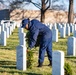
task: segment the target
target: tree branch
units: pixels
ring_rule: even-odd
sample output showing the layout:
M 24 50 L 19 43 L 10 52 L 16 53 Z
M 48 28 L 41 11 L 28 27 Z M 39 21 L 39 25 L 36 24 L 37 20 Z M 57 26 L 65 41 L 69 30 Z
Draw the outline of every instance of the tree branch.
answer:
M 1 0 L 0 3 L 4 4 L 3 3 L 3 1 Z
M 45 4 L 49 3 L 48 2 L 48 0 L 45 0 Z
M 44 11 L 45 13 L 47 9 L 50 8 L 51 1 L 49 0 L 48 0 L 49 4 L 47 8 L 46 6 L 46 9 Z
M 41 9 L 41 8 L 40 4 L 35 3 L 31 0 L 23 0 L 29 3 L 31 3 L 38 8 Z
M 33 3 L 37 8 L 41 9 L 41 6 L 38 4 L 31 1 L 32 5 Z

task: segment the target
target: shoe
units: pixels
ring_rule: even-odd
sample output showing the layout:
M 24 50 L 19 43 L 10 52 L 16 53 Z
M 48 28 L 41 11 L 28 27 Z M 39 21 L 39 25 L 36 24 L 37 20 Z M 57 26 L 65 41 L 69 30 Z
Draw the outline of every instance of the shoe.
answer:
M 52 61 L 49 62 L 51 63 L 47 66 L 52 66 Z
M 42 63 L 38 63 L 40 64 L 36 67 L 42 67 L 43 64 Z

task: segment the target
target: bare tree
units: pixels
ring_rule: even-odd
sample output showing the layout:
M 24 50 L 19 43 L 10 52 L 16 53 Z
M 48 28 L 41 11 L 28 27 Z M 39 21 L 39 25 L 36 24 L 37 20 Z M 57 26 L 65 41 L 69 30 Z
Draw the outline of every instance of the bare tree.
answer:
M 22 7 L 24 4 L 23 5 L 24 1 L 25 0 L 0 0 L 0 2 L 1 2 L 9 8 L 10 10 L 11 11 L 17 8 L 22 8 Z M 7 4 L 8 2 L 8 6 Z
M 74 14 L 73 5 L 73 0 L 69 0 L 69 8 L 68 12 L 69 10 L 68 15 L 68 23 L 73 23 L 74 17 L 73 12 Z
M 14 10 L 14 9 L 23 7 L 27 4 L 32 3 L 34 5 L 38 8 L 40 9 L 41 13 L 41 22 L 44 22 L 45 20 L 45 13 L 48 8 L 50 8 L 51 0 L 40 0 L 36 2 L 35 0 L 35 2 L 32 0 L 6 0 L 7 3 L 8 1 L 9 5 L 10 11 Z M 0 0 L 2 1 L 4 0 Z M 26 4 L 24 4 L 25 2 Z
M 9 7 L 10 11 L 13 11 L 14 9 L 21 8 L 21 4 L 22 5 L 24 1 L 22 0 L 7 0 L 8 4 L 9 2 Z
M 68 23 L 73 23 L 74 17 L 73 12 L 74 14 L 73 5 L 73 1 L 75 0 L 65 0 L 69 2 L 69 6 L 68 13 Z M 62 5 L 58 6 L 59 5 L 53 6 L 53 10 L 54 8 L 55 10 L 60 8 L 60 11 L 62 9 L 66 9 L 66 8 L 64 4 L 64 0 L 62 0 L 63 5 L 61 6 Z M 60 0 L 53 0 L 53 4 L 58 1 Z M 62 6 L 63 6 L 63 7 L 62 8 Z
M 1 2 L 5 5 L 7 5 L 5 6 L 9 8 L 9 12 L 11 13 L 14 9 L 18 9 L 22 8 L 23 9 L 22 12 L 23 13 L 22 18 L 24 18 L 24 11 L 23 7 L 28 3 L 25 4 L 24 2 L 26 1 L 22 0 L 1 0 Z M 8 6 L 7 4 L 8 2 Z
M 34 5 L 38 8 L 40 9 L 41 13 L 41 22 L 45 22 L 45 12 L 49 9 L 51 4 L 51 0 L 40 0 L 40 2 L 38 1 L 39 2 L 34 2 L 31 0 L 27 1 L 29 0 L 24 0 L 26 1 L 33 4 Z
M 5 1 L 1 0 L 0 1 L 0 3 L 3 3 Z

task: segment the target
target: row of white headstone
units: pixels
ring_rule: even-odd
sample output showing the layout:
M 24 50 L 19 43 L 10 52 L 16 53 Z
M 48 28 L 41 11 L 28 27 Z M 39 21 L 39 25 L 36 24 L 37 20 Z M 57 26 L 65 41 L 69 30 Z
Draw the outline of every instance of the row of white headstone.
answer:
M 71 24 L 73 23 L 69 24 L 59 24 L 61 23 L 57 24 L 55 22 L 54 26 L 52 23 L 50 27 L 50 23 L 49 26 L 50 28 L 51 26 L 50 30 L 51 28 L 53 35 L 52 33 L 53 37 L 52 35 L 53 38 L 51 39 L 55 42 L 58 42 L 58 30 L 60 33 L 60 37 L 65 38 L 65 36 L 69 36 L 68 37 L 67 41 L 68 39 L 67 46 L 67 55 L 69 55 L 76 56 L 76 24 Z M 74 34 L 72 35 L 74 36 L 70 37 L 70 33 Z
M 17 57 L 16 55 L 17 62 L 16 66 L 18 70 L 26 70 L 27 68 L 27 62 L 26 57 L 27 59 L 26 55 L 27 51 L 26 44 L 26 37 L 25 39 L 26 34 L 24 33 L 22 28 L 19 28 L 19 42 L 20 40 L 19 44 L 16 49 L 17 50 L 16 53 Z M 52 60 L 52 75 L 64 75 L 64 52 L 60 51 L 56 51 L 58 50 L 54 51 L 53 50 L 52 57 L 53 57 Z
M 9 37 L 12 33 L 16 26 L 16 23 L 12 21 L 8 20 L 9 21 L 3 20 L 2 20 L 0 24 L 0 44 L 4 46 L 6 46 L 6 38 L 10 38 Z M 10 23 L 11 22 L 13 23 Z
M 76 36 L 76 24 L 71 24 L 73 23 L 69 24 L 65 24 L 67 23 L 62 24 L 58 23 L 57 25 L 57 23 L 53 24 L 55 25 L 51 24 L 46 25 L 52 30 L 52 36 L 53 34 L 52 38 L 53 36 L 52 41 L 54 42 L 58 42 L 58 32 L 60 32 L 60 36 L 61 38 L 65 38 L 66 36 L 70 36 L 70 33 L 73 33 L 74 36 Z
M 76 56 L 76 24 L 71 24 L 73 23 L 69 24 L 59 24 L 61 23 L 57 24 L 55 23 L 53 26 L 51 23 L 51 26 L 48 26 L 52 28 L 51 29 L 53 34 L 53 38 L 51 39 L 55 42 L 58 42 L 58 30 L 60 33 L 60 37 L 65 38 L 67 35 L 68 37 L 67 41 L 68 39 L 67 44 L 67 55 L 69 55 Z M 72 35 L 74 36 L 70 36 L 70 33 L 74 34 Z M 49 25 L 50 25 L 50 24 L 49 24 Z

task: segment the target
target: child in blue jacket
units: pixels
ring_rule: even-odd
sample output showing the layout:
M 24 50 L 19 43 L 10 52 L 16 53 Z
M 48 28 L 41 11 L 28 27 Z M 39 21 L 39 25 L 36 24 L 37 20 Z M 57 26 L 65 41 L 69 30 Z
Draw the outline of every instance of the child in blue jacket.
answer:
M 43 24 L 39 21 L 35 19 L 34 19 L 30 21 L 29 19 L 26 19 L 22 20 L 22 26 L 21 27 L 26 29 L 30 31 L 30 42 L 29 47 L 32 48 L 35 46 L 37 39 L 38 35 L 42 36 L 41 37 L 41 41 L 40 44 L 39 53 L 38 66 L 38 67 L 42 67 L 44 60 L 45 54 L 45 50 L 47 53 L 48 59 L 50 63 L 49 65 L 52 65 L 52 31 L 44 24 Z

